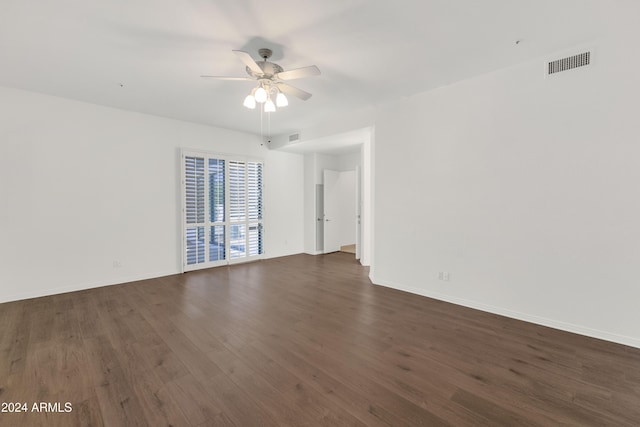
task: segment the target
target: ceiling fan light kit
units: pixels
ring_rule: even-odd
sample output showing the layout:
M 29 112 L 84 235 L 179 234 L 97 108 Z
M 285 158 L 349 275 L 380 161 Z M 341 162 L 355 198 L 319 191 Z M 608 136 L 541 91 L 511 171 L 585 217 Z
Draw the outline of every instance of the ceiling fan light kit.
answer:
M 256 101 L 253 95 L 250 94 L 249 96 L 248 94 L 243 103 L 244 106 L 250 109 L 255 109 L 256 105 Z
M 279 65 L 266 60 L 272 56 L 272 50 L 263 47 L 258 52 L 264 61 L 257 62 L 246 52 L 237 50 L 233 51 L 246 66 L 246 71 L 249 77 L 224 77 L 203 75 L 202 77 L 224 80 L 257 80 L 258 84 L 244 100 L 243 105 L 250 109 L 255 109 L 257 103 L 264 104 L 263 112 L 276 112 L 276 106 L 280 108 L 288 105 L 288 100 L 285 93 L 305 100 L 310 98 L 311 94 L 288 84 L 285 81 L 318 75 L 321 73 L 318 67 L 314 65 L 286 71 Z
M 256 102 L 260 103 L 264 103 L 267 101 L 268 97 L 267 93 L 262 84 L 262 83 L 252 91 L 254 97 Z M 252 96 L 251 94 L 248 96 Z
M 279 107 L 283 107 L 288 106 L 288 101 L 286 97 L 282 92 L 278 92 L 277 96 L 276 97 L 276 106 Z
M 264 111 L 267 112 L 275 112 L 276 110 L 276 109 L 275 105 L 271 99 L 268 99 L 265 103 L 264 107 Z

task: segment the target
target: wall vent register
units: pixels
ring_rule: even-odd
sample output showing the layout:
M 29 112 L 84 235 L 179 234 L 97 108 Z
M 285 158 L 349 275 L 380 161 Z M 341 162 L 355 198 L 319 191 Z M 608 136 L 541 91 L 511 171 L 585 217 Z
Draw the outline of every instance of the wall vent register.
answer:
M 547 75 L 551 75 L 570 70 L 590 65 L 591 63 L 591 52 L 587 51 L 582 53 L 560 59 L 548 62 L 547 65 Z

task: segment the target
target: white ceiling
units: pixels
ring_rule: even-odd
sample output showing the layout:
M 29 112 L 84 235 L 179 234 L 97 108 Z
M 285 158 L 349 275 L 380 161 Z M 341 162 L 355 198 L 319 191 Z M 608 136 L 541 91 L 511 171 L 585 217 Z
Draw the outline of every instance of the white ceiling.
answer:
M 613 7 L 616 0 L 367 0 L 183 0 L 2 0 L 0 7 L 0 84 L 133 111 L 260 134 L 260 112 L 242 107 L 243 98 L 253 86 L 252 82 L 214 81 L 200 78 L 200 74 L 244 76 L 244 67 L 230 50 L 247 50 L 257 59 L 257 48 L 267 47 L 275 51 L 271 60 L 286 69 L 316 64 L 323 74 L 291 83 L 314 94 L 307 102 L 290 98 L 290 105 L 271 115 L 270 134 L 275 135 L 291 132 L 363 108 L 430 89 L 583 43 L 599 36 L 606 21 L 606 9 Z

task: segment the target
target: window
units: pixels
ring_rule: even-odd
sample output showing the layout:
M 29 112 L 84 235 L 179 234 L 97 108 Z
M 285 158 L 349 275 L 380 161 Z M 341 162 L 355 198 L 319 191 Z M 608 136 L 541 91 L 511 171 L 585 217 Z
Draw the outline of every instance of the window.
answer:
M 184 151 L 182 156 L 183 222 L 183 266 L 185 271 L 244 261 L 261 257 L 264 253 L 263 238 L 263 162 L 202 153 Z

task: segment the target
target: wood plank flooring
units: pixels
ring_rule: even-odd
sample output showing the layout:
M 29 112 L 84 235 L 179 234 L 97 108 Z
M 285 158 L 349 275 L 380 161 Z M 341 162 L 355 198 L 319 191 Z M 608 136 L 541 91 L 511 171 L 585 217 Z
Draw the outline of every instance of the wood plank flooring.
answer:
M 0 413 L 0 426 L 444 426 L 640 426 L 640 350 L 583 337 L 369 284 L 366 271 L 350 254 L 336 253 L 322 256 L 299 255 L 0 305 L 0 402 L 26 402 L 30 410 L 25 413 Z M 71 402 L 72 412 L 30 412 L 36 402 Z

